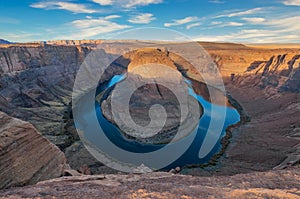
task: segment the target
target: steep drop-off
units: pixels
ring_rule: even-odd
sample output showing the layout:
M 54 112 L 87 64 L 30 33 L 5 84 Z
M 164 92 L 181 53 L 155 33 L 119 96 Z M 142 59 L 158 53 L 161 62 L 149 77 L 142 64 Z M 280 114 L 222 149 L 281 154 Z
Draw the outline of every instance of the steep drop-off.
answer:
M 63 121 L 62 117 L 64 116 L 67 105 L 70 103 L 73 84 L 78 68 L 83 60 L 90 50 L 89 48 L 81 47 L 47 46 L 31 47 L 19 47 L 0 48 L 0 110 L 11 115 L 30 122 L 51 141 L 61 147 L 68 145 L 69 136 L 62 133 Z

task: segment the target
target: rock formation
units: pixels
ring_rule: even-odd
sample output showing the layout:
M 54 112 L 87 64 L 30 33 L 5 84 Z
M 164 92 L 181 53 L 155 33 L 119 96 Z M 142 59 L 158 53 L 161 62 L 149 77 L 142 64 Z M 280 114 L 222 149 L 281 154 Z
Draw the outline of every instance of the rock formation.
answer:
M 73 46 L 88 45 L 88 46 L 93 45 L 97 45 L 102 43 L 102 40 L 56 40 L 52 41 L 47 41 L 43 42 L 43 44 L 54 45 L 60 45 L 58 46 L 64 45 L 69 46 Z
M 29 123 L 10 117 L 4 113 L 0 112 L 0 189 L 16 186 L 20 186 L 37 183 L 37 182 L 59 177 L 64 174 L 64 170 L 68 168 L 64 154 L 55 145 L 51 143 L 45 138 Z
M 126 137 L 146 143 L 167 143 L 171 141 L 177 133 L 177 140 L 191 133 L 197 125 L 202 112 L 201 105 L 192 97 L 187 98 L 188 94 L 188 87 L 181 74 L 178 70 L 173 60 L 168 56 L 168 52 L 157 49 L 144 49 L 136 52 L 130 58 L 130 63 L 128 66 L 128 72 L 125 80 L 117 84 L 114 89 L 105 94 L 105 99 L 101 99 L 101 104 L 103 115 L 113 123 L 120 121 L 119 127 L 124 133 Z M 136 126 L 129 126 L 122 121 L 126 121 L 121 117 L 124 112 L 123 108 L 127 103 L 126 93 L 130 91 L 135 91 L 131 97 L 129 103 L 129 113 L 135 123 L 142 127 L 140 131 Z M 159 124 L 163 118 L 163 113 L 155 112 L 150 119 L 150 106 L 158 104 L 163 106 L 166 112 L 166 120 L 164 124 Z M 112 103 L 121 110 L 116 110 L 116 114 L 112 117 L 111 105 Z M 144 85 L 145 81 L 149 83 Z M 144 113 L 149 112 L 149 115 Z M 115 100 L 111 101 L 113 97 Z
M 33 47 L 17 47 L 0 48 L 0 110 L 7 113 L 12 116 L 22 119 L 31 123 L 44 135 L 50 140 L 62 148 L 62 149 L 71 144 L 69 141 L 71 135 L 62 134 L 63 118 L 66 106 L 70 103 L 73 84 L 77 69 L 87 54 L 91 49 L 83 47 L 46 46 Z
M 258 49 L 240 45 L 219 44 L 205 43 L 204 47 L 216 62 L 223 77 L 227 92 L 242 106 L 246 114 L 251 116 L 251 121 L 247 120 L 240 126 L 235 126 L 230 129 L 232 139 L 226 141 L 235 143 L 229 145 L 223 157 L 219 159 L 217 167 L 201 168 L 183 168 L 182 173 L 208 177 L 173 176 L 166 174 L 161 178 L 155 176 L 163 174 L 149 174 L 144 177 L 134 176 L 111 176 L 102 181 L 102 177 L 73 177 L 51 181 L 31 187 L 0 191 L 0 195 L 16 197 L 22 194 L 26 197 L 61 196 L 82 197 L 82 190 L 101 190 L 94 192 L 90 192 L 91 196 L 114 197 L 112 191 L 132 197 L 148 196 L 153 197 L 162 195 L 166 197 L 197 197 L 201 194 L 214 192 L 216 197 L 285 197 L 296 198 L 299 194 L 299 129 L 300 107 L 299 84 L 299 49 Z M 88 53 L 93 49 L 93 45 L 77 46 L 73 45 L 21 44 L 0 45 L 0 111 L 29 122 L 51 141 L 64 150 L 76 169 L 86 173 L 102 173 L 108 171 L 98 168 L 102 166 L 91 158 L 78 142 L 74 143 L 74 130 L 72 122 L 72 114 L 69 112 L 72 88 L 76 71 Z M 7 176 L 3 171 L 13 171 L 1 162 L 1 179 L 6 186 L 26 184 L 49 178 L 39 173 L 52 166 L 44 167 L 40 170 L 35 167 L 31 167 L 32 162 L 22 157 L 17 160 L 25 161 L 23 165 L 27 165 L 25 174 L 22 165 L 16 165 L 18 170 L 23 169 L 18 175 L 11 174 Z M 38 135 L 31 125 L 27 124 L 31 130 L 29 136 L 30 141 L 39 139 L 31 149 L 43 151 L 36 154 L 43 155 L 46 149 L 54 152 L 47 152 L 47 156 L 38 159 L 44 163 L 51 161 L 43 159 L 48 157 L 56 161 L 62 157 L 55 147 Z M 107 80 L 114 74 L 124 71 L 130 62 L 126 57 L 117 61 L 112 70 L 107 72 Z M 22 132 L 22 128 L 13 127 L 21 123 L 17 119 L 17 123 L 4 123 L 0 125 L 0 129 L 6 128 L 8 124 L 12 124 L 12 132 Z M 173 61 L 177 63 L 176 67 L 185 71 L 186 64 L 177 64 L 185 62 L 169 54 Z M 3 137 L 1 132 L 1 148 L 3 143 L 12 147 L 14 142 L 9 145 L 6 140 L 11 137 Z M 27 138 L 11 134 L 16 143 Z M 1 115 L 0 123 L 9 120 L 7 115 Z M 9 158 L 6 151 L 2 157 Z M 31 151 L 23 150 L 25 152 L 32 156 Z M 26 180 L 19 181 L 18 176 Z M 39 174 L 33 176 L 34 171 Z M 7 181 L 13 177 L 17 179 Z M 124 49 L 129 45 L 124 44 Z M 58 171 L 57 176 L 62 175 Z
M 255 84 L 252 86 L 257 86 L 262 89 L 266 89 L 267 87 L 271 87 L 275 89 L 275 93 L 278 89 L 281 91 L 285 91 L 298 92 L 300 88 L 299 76 L 300 66 L 300 53 L 293 56 L 286 54 L 280 54 L 276 56 L 272 56 L 268 61 L 257 61 L 253 62 L 241 76 L 236 78 L 237 84 L 248 84 L 245 82 L 250 81 Z

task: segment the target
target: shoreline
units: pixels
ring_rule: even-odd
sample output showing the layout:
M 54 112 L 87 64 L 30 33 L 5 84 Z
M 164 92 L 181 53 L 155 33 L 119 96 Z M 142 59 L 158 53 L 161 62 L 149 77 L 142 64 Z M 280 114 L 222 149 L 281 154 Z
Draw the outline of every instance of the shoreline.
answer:
M 222 147 L 218 153 L 214 154 L 208 162 L 209 163 L 201 164 L 193 164 L 184 166 L 182 169 L 188 169 L 186 170 L 193 169 L 204 169 L 208 167 L 218 166 L 216 165 L 218 164 L 220 159 L 225 153 L 228 147 L 231 142 L 230 140 L 233 136 L 233 131 L 237 128 L 251 121 L 251 118 L 245 112 L 243 108 L 238 102 L 237 100 L 233 98 L 230 94 L 227 93 L 226 96 L 228 100 L 229 103 L 237 110 L 240 115 L 240 120 L 238 123 L 228 126 L 225 131 L 225 135 L 221 138 L 220 143 Z

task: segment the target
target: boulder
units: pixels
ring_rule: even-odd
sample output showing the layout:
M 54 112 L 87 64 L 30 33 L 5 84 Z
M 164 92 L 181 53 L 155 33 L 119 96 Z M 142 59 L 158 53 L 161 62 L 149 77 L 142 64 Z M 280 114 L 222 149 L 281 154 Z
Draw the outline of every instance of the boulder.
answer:
M 66 162 L 66 159 L 63 153 L 55 145 L 51 143 L 38 132 L 31 124 L 9 116 L 4 113 L 0 112 L 0 189 L 4 188 L 34 184 L 40 181 L 46 180 L 62 176 L 65 169 L 69 167 Z

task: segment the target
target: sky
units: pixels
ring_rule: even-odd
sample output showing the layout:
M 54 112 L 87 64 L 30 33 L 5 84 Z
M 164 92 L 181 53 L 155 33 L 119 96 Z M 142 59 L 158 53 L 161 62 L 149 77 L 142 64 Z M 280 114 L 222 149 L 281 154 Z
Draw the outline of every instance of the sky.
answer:
M 221 41 L 247 43 L 300 43 L 300 0 L 1 0 L 0 9 L 0 38 L 16 42 L 42 41 L 49 40 L 68 40 L 91 39 L 113 39 L 115 35 L 137 28 L 141 29 L 151 27 L 156 27 L 162 29 L 170 29 L 178 32 L 193 40 L 202 41 Z M 141 34 L 136 36 L 136 40 L 143 38 Z

